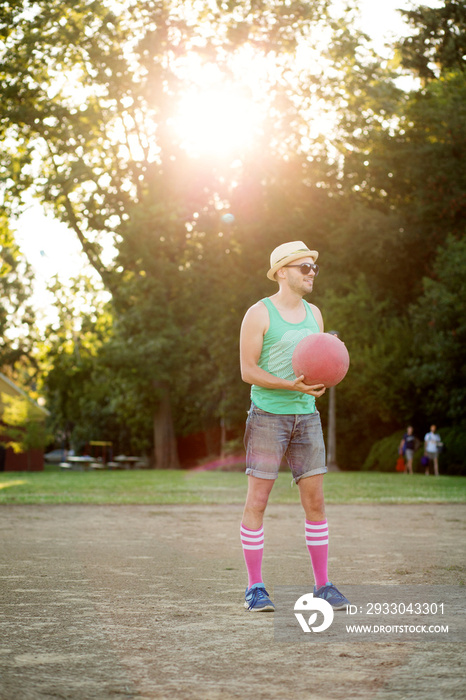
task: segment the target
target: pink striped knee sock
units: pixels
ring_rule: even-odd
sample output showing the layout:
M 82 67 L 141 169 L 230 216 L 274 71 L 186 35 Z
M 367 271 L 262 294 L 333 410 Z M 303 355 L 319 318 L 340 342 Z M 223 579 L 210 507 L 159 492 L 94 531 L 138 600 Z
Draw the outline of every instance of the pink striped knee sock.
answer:
M 248 573 L 248 590 L 253 584 L 262 583 L 262 571 L 261 573 L 264 541 L 264 533 L 263 526 L 257 530 L 253 530 L 246 528 L 241 523 L 241 540 L 244 557 Z
M 319 588 L 328 582 L 328 525 L 327 520 L 314 522 L 309 521 L 305 519 L 305 531 L 306 543 L 310 554 L 316 587 Z

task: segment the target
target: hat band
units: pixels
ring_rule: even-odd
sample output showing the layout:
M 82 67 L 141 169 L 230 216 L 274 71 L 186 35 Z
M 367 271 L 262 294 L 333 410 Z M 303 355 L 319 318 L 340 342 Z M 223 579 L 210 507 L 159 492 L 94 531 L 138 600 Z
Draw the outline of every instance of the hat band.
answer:
M 275 260 L 274 266 L 278 264 L 283 260 L 290 257 L 291 255 L 295 255 L 297 253 L 306 252 L 310 253 L 309 249 L 305 248 L 306 249 L 301 249 L 295 250 L 293 253 L 289 253 L 284 256 L 276 261 Z

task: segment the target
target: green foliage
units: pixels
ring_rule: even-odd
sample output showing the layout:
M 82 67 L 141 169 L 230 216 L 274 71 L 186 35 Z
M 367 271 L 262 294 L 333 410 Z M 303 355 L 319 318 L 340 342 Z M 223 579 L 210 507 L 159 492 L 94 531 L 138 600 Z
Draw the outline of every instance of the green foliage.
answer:
M 397 431 L 397 432 L 378 441 L 373 444 L 367 457 L 362 467 L 363 472 L 364 471 L 394 472 L 396 463 L 399 453 L 399 447 L 405 431 Z
M 441 474 L 456 475 L 466 476 L 466 434 L 465 425 L 461 424 L 453 427 L 442 428 L 439 432 L 441 436 L 444 448 L 439 458 L 439 470 Z
M 451 236 L 447 239 L 445 247 L 439 248 L 433 267 L 433 278 L 424 278 L 424 292 L 411 308 L 416 352 L 410 363 L 409 374 L 425 404 L 429 406 L 431 420 L 440 423 L 442 418 L 447 418 L 454 424 L 461 424 L 466 418 L 466 363 L 464 352 L 466 337 L 466 284 L 465 280 L 466 260 L 466 238 L 457 239 Z
M 340 445 L 338 462 L 343 469 L 359 469 L 374 442 L 396 429 L 400 422 L 400 416 L 408 416 L 416 409 L 414 384 L 407 372 L 412 351 L 412 333 L 407 319 L 395 317 L 389 300 L 378 299 L 363 273 L 355 273 L 352 281 L 331 286 L 323 293 L 322 306 L 327 329 L 336 329 L 348 348 L 350 359 L 350 367 L 346 379 L 336 388 L 338 441 Z
M 106 424 L 102 414 L 111 410 L 140 448 L 149 446 L 153 416 L 165 386 L 171 393 L 178 432 L 198 430 L 220 422 L 233 424 L 244 417 L 247 388 L 240 383 L 237 361 L 237 339 L 242 313 L 255 299 L 256 282 L 273 238 L 280 243 L 284 224 L 290 225 L 288 202 L 294 197 L 296 168 L 308 167 L 309 148 L 323 152 L 319 138 L 307 139 L 307 153 L 301 143 L 309 128 L 299 109 L 308 109 L 319 99 L 307 86 L 310 71 L 304 67 L 299 77 L 292 69 L 297 41 L 325 22 L 327 0 L 316 0 L 312 3 L 278 6 L 270 1 L 254 7 L 248 2 L 236 2 L 212 14 L 209 2 L 193 3 L 188 14 L 179 2 L 157 3 L 138 2 L 114 16 L 102 2 L 35 2 L 35 14 L 23 11 L 27 6 L 18 2 L 5 21 L 8 53 L 4 54 L 2 84 L 5 89 L 0 114 L 8 138 L 3 151 L 3 172 L 10 185 L 10 201 L 17 206 L 19 194 L 32 185 L 37 196 L 75 231 L 89 259 L 112 294 L 114 322 L 108 344 L 86 358 L 85 349 L 69 339 L 61 350 L 56 339 L 50 353 L 57 358 L 47 382 L 57 427 L 76 440 L 89 432 L 91 408 L 102 415 L 92 426 Z M 276 54 L 280 76 L 269 85 L 267 124 L 249 155 L 241 149 L 203 161 L 188 154 L 170 124 L 184 94 L 192 88 L 193 76 L 186 72 L 186 55 L 199 61 L 200 66 L 220 68 L 227 83 L 242 70 L 245 40 L 261 59 Z M 111 264 L 103 264 L 102 244 L 110 238 L 117 251 Z M 230 204 L 235 214 L 236 225 L 224 228 L 220 215 Z M 292 172 L 286 158 L 298 152 Z M 302 187 L 301 200 L 305 204 L 310 186 Z M 290 223 L 299 218 L 302 229 L 305 216 L 295 213 Z M 274 223 L 273 235 L 268 235 L 269 220 Z M 98 392 L 105 387 L 107 402 Z M 62 81 L 64 69 L 70 82 Z M 280 208 L 273 203 L 280 196 Z
M 115 381 L 99 360 L 99 353 L 111 334 L 112 318 L 105 306 L 105 302 L 97 296 L 93 283 L 87 278 L 73 281 L 67 294 L 56 281 L 50 285 L 55 294 L 58 321 L 46 330 L 47 338 L 38 351 L 38 358 L 44 377 L 42 390 L 47 398 L 47 404 L 51 414 L 49 424 L 52 431 L 59 441 L 77 450 L 81 449 L 91 440 L 111 439 L 120 433 L 118 419 L 110 404 L 111 388 L 115 386 Z M 123 446 L 127 447 L 127 435 L 123 429 L 121 433 Z
M 272 1 L 253 6 L 248 2 L 225 3 L 214 13 L 209 2 L 189 3 L 189 13 L 181 3 L 136 2 L 113 15 L 104 2 L 48 2 L 36 1 L 34 14 L 27 12 L 27 3 L 16 3 L 3 19 L 7 51 L 3 57 L 1 120 L 7 136 L 3 151 L 3 174 L 10 182 L 10 200 L 16 207 L 19 195 L 32 185 L 40 200 L 54 209 L 56 216 L 75 231 L 89 260 L 113 295 L 114 328 L 111 343 L 98 362 L 115 376 L 112 408 L 133 435 L 145 443 L 162 386 L 168 386 L 173 400 L 178 431 L 191 431 L 220 420 L 236 421 L 247 391 L 240 383 L 236 359 L 237 335 L 242 314 L 253 299 L 246 260 L 260 260 L 267 237 L 266 208 L 281 187 L 288 154 L 300 152 L 299 168 L 306 164 L 307 155 L 300 144 L 307 128 L 299 105 L 309 107 L 318 99 L 306 86 L 307 68 L 300 77 L 292 69 L 297 41 L 325 23 L 327 0 L 279 6 Z M 275 53 L 281 76 L 271 82 L 268 98 L 269 117 L 250 154 L 241 149 L 203 161 L 187 153 L 171 124 L 184 94 L 193 88 L 193 76 L 186 72 L 186 56 L 223 74 L 218 84 L 244 74 L 242 52 L 246 42 L 262 61 Z M 80 403 L 92 404 L 88 396 L 80 402 L 75 395 L 63 404 L 76 427 Z M 101 246 L 109 238 L 117 250 L 114 260 L 104 265 Z M 226 229 L 221 223 L 221 214 L 231 203 L 237 224 Z M 92 380 L 82 366 L 73 374 L 81 392 Z M 67 355 L 65 376 L 72 376 L 71 353 Z M 316 152 L 323 149 L 317 137 L 309 141 Z M 54 374 L 65 369 L 59 362 Z
M 1 393 L 1 404 L 3 404 L 2 422 L 5 424 L 8 435 L 8 440 L 5 440 L 1 443 L 6 447 L 11 447 L 16 453 L 27 452 L 33 449 L 43 449 L 51 439 L 50 435 L 46 430 L 44 417 L 33 403 L 25 397 L 16 397 Z
M 345 179 L 348 185 L 356 189 L 356 196 L 366 206 L 363 222 L 371 216 L 370 210 L 376 209 L 379 222 L 379 238 L 371 248 L 369 277 L 379 293 L 391 299 L 402 314 L 410 302 L 421 293 L 421 278 L 430 275 L 437 248 L 444 243 L 449 233 L 458 237 L 465 235 L 466 173 L 462 165 L 466 152 L 466 139 L 463 125 L 466 119 L 466 82 L 462 73 L 451 73 L 430 84 L 424 89 L 413 93 L 402 100 L 391 120 L 386 119 L 384 129 L 374 129 L 352 139 L 352 151 L 345 160 Z M 360 241 L 367 250 L 368 234 Z M 359 242 L 361 235 L 356 229 L 354 244 Z
M 31 271 L 23 258 L 15 241 L 5 213 L 0 214 L 0 367 L 12 366 L 30 352 L 32 343 L 35 337 L 33 331 L 35 316 L 29 300 L 31 292 Z
M 371 93 L 364 89 L 355 93 L 360 105 L 359 115 L 353 108 L 342 119 L 344 156 L 343 183 L 345 199 L 329 232 L 328 251 L 333 256 L 328 262 L 331 291 L 325 291 L 322 304 L 328 327 L 338 328 L 350 351 L 351 361 L 350 374 L 337 391 L 339 443 L 351 448 L 343 458 L 353 468 L 357 468 L 373 443 L 408 422 L 423 424 L 463 421 L 464 389 L 463 368 L 460 356 L 461 338 L 456 339 L 463 304 L 462 281 L 466 267 L 462 247 L 465 236 L 466 179 L 464 166 L 466 103 L 466 84 L 463 71 L 449 63 L 436 79 L 409 93 L 390 92 L 390 101 L 383 98 L 385 78 L 373 83 Z M 463 29 L 451 19 L 449 31 L 460 36 Z M 391 458 L 387 455 L 384 468 L 390 469 Z M 364 102 L 370 93 L 375 98 L 371 104 Z M 440 278 L 440 267 L 446 270 Z
M 466 9 L 463 0 L 447 0 L 438 7 L 432 7 L 421 5 L 411 10 L 403 10 L 402 13 L 414 29 L 414 33 L 400 42 L 401 55 L 404 66 L 415 71 L 422 78 L 426 80 L 435 78 L 439 71 L 452 69 L 466 71 Z

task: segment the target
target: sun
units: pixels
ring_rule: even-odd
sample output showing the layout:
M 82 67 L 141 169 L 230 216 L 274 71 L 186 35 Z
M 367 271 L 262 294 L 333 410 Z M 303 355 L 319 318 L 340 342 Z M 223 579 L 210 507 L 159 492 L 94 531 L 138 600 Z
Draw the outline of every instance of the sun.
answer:
M 219 64 L 206 60 L 196 52 L 187 52 L 180 67 L 179 76 L 186 88 L 181 92 L 170 122 L 172 132 L 179 144 L 189 155 L 194 157 L 215 156 L 219 158 L 240 157 L 253 147 L 261 133 L 269 109 L 271 79 L 270 71 L 275 69 L 274 61 L 262 55 L 247 44 L 226 58 L 226 63 Z
M 213 87 L 193 87 L 181 97 L 177 110 L 172 119 L 172 128 L 184 150 L 194 157 L 207 156 L 224 157 L 238 155 L 253 146 L 262 118 L 262 109 L 254 100 L 249 90 L 240 85 L 223 85 Z
M 242 159 L 245 153 L 260 149 L 266 134 L 273 133 L 275 124 L 286 123 L 289 119 L 287 113 L 283 114 L 280 99 L 283 95 L 291 116 L 295 113 L 297 128 L 295 136 L 302 139 L 300 147 L 304 151 L 312 149 L 313 141 L 332 132 L 333 122 L 327 104 L 310 90 L 306 95 L 300 86 L 300 80 L 307 81 L 312 87 L 314 78 L 322 69 L 319 47 L 300 44 L 294 56 L 284 57 L 258 50 L 252 46 L 244 45 L 229 57 L 228 69 L 207 61 L 194 52 L 186 54 L 179 76 L 186 86 L 178 98 L 169 122 L 172 136 L 188 155 L 194 157 L 213 157 L 221 159 Z M 286 132 L 281 131 L 280 139 L 286 138 Z

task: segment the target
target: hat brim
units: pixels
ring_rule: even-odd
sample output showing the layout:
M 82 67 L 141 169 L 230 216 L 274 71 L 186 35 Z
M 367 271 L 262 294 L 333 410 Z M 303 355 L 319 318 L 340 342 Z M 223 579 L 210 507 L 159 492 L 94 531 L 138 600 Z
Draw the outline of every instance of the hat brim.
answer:
M 276 272 L 281 268 L 296 260 L 298 260 L 307 257 L 312 257 L 315 263 L 317 259 L 319 254 L 316 250 L 309 250 L 305 252 L 301 251 L 290 255 L 281 260 L 272 267 L 271 267 L 267 273 L 267 277 L 272 281 L 276 281 L 275 276 Z

